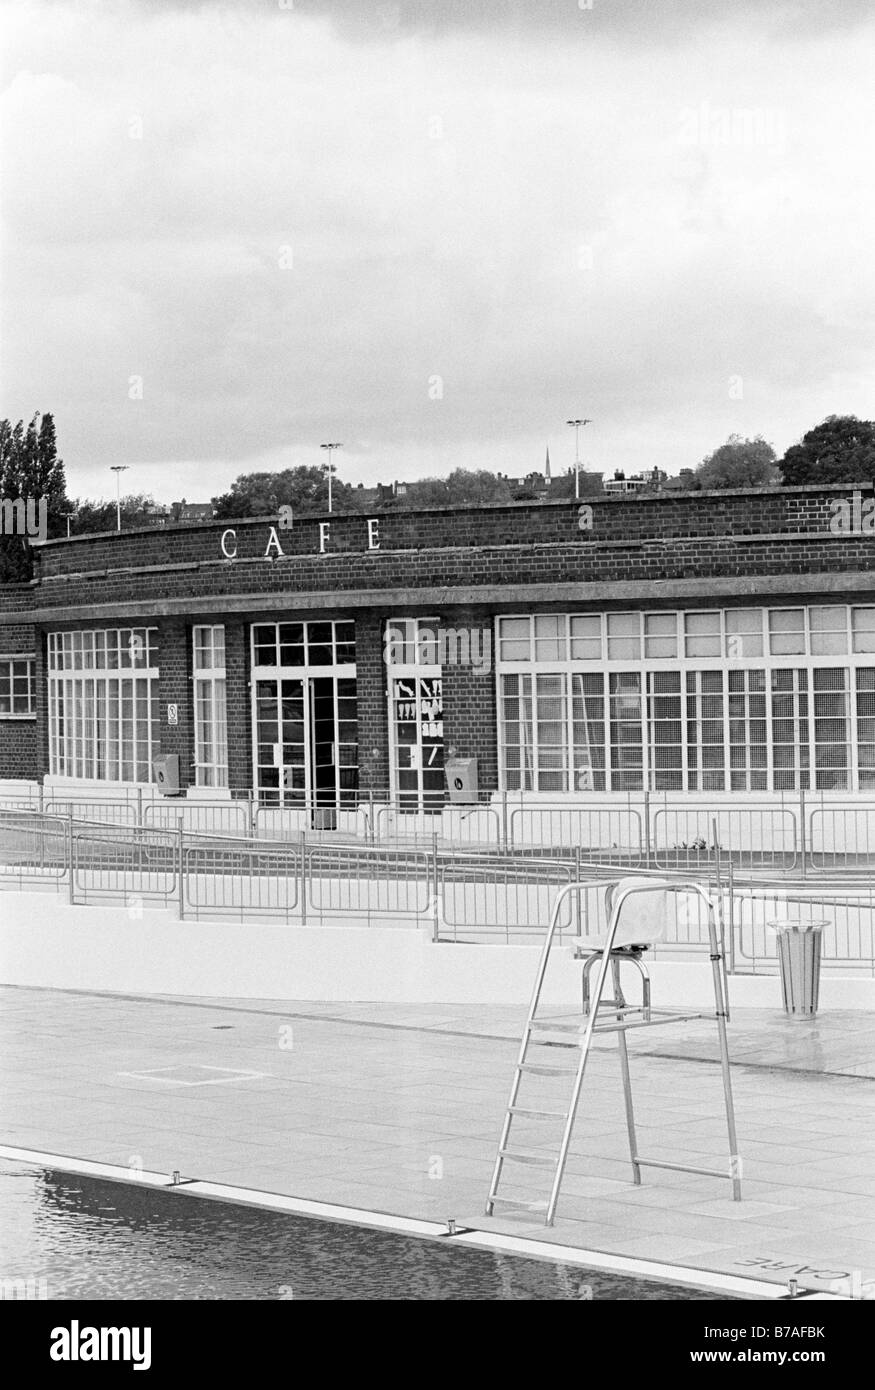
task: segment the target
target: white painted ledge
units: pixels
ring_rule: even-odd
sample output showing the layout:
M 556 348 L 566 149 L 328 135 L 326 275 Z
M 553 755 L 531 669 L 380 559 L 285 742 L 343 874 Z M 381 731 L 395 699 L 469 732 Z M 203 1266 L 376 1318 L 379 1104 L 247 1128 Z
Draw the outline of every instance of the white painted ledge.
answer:
M 535 945 L 433 944 L 428 930 L 387 925 L 292 926 L 255 922 L 245 924 L 177 921 L 170 912 L 147 910 L 133 919 L 122 905 L 70 906 L 51 894 L 0 891 L 0 982 L 11 985 L 110 992 L 335 1002 L 527 1004 L 539 955 Z M 712 1007 L 710 966 L 705 958 L 699 962 L 654 961 L 651 966 L 655 1006 Z M 825 971 L 821 984 L 821 1012 L 839 1009 L 875 1009 L 875 980 L 861 976 L 841 976 Z M 544 1001 L 548 1006 L 575 1007 L 579 1002 L 580 966 L 566 949 L 557 949 L 547 980 Z M 735 976 L 731 982 L 731 1002 L 738 1007 L 782 1007 L 777 976 Z

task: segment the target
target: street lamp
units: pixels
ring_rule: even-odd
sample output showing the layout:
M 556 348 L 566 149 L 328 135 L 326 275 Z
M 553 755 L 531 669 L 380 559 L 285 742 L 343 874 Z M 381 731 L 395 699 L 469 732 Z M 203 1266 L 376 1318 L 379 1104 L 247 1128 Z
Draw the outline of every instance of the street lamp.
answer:
M 72 520 L 79 518 L 79 511 L 73 510 L 62 514 L 66 521 L 67 531 L 67 538 L 71 538 L 71 526 Z
M 122 472 L 127 471 L 129 466 L 125 465 L 112 465 L 111 470 L 116 474 L 117 488 L 117 531 L 121 532 L 120 480 L 120 476 Z
M 579 500 L 579 472 L 580 468 L 579 445 L 579 432 L 581 427 L 593 421 L 589 418 L 580 418 L 578 419 L 570 419 L 566 423 L 575 428 L 575 498 Z
M 328 460 L 326 464 L 322 466 L 328 477 L 328 509 L 331 513 L 333 504 L 332 481 L 333 476 L 336 471 L 336 467 L 333 463 L 333 451 L 342 447 L 342 443 L 336 442 L 329 442 L 320 444 L 320 448 L 328 451 Z

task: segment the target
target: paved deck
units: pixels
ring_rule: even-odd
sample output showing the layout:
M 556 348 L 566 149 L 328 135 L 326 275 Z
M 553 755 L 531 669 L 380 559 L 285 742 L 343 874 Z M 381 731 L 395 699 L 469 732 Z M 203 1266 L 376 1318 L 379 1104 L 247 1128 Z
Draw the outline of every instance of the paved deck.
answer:
M 592 1061 L 556 1225 L 550 1231 L 528 1214 L 487 1219 L 483 1207 L 522 1021 L 521 1010 L 494 1007 L 351 1005 L 124 997 L 5 987 L 0 1016 L 0 1143 L 128 1165 L 417 1217 L 458 1222 L 581 1247 L 774 1280 L 832 1278 L 857 1271 L 875 1280 L 875 1015 L 837 1012 L 810 1023 L 788 1022 L 779 1012 L 738 1011 L 729 1030 L 745 1195 L 741 1204 L 729 1200 L 729 1181 L 651 1170 L 640 1188 L 632 1187 L 615 1041 L 601 1039 Z M 633 1077 L 642 1152 L 671 1161 L 723 1165 L 726 1153 L 719 1071 L 714 1064 L 713 1029 L 703 1025 L 634 1035 Z M 548 1171 L 527 1167 L 519 1196 L 537 1196 Z

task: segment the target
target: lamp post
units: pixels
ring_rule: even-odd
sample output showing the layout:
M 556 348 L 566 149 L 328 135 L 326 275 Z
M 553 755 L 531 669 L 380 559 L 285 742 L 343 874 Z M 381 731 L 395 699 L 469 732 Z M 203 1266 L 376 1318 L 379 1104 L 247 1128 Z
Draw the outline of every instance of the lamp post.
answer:
M 116 474 L 117 490 L 117 531 L 121 532 L 120 480 L 121 473 L 128 470 L 128 465 L 112 465 L 111 470 Z
M 579 499 L 579 472 L 580 468 L 579 445 L 579 432 L 581 427 L 593 421 L 589 418 L 568 419 L 567 424 L 575 428 L 575 499 Z
M 66 521 L 67 535 L 68 540 L 71 536 L 71 526 L 72 520 L 77 519 L 79 515 L 78 511 L 74 510 L 62 514 Z
M 329 442 L 320 444 L 320 448 L 328 451 L 328 461 L 322 468 L 326 472 L 328 479 L 328 507 L 329 513 L 333 510 L 332 478 L 337 468 L 333 463 L 333 451 L 343 447 L 342 443 L 338 442 Z

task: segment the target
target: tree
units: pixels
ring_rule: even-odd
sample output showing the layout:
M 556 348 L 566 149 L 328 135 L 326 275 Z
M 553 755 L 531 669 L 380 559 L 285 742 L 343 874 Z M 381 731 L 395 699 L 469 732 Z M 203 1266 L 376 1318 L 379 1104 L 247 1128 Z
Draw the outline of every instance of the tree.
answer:
M 784 483 L 789 486 L 810 483 L 869 482 L 875 475 L 875 421 L 859 420 L 856 416 L 831 415 L 804 435 L 801 441 L 788 449 L 780 465 Z
M 429 477 L 408 484 L 406 493 L 398 500 L 400 505 L 408 509 L 439 507 L 468 504 L 482 504 L 501 505 L 509 503 L 512 499 L 510 488 L 506 480 L 486 470 L 455 469 L 447 478 Z
M 115 501 L 104 501 L 85 499 L 76 499 L 71 508 L 76 514 L 72 524 L 72 533 L 81 535 L 117 530 L 117 506 Z M 139 494 L 130 494 L 120 497 L 122 529 L 149 524 L 147 516 L 148 510 L 155 505 L 151 495 Z
M 775 451 L 760 435 L 750 440 L 733 433 L 728 440 L 700 463 L 695 473 L 695 481 L 702 490 L 773 486 L 780 482 L 780 478 Z
M 20 500 L 31 503 L 36 518 L 43 503 L 47 537 L 65 534 L 64 512 L 68 510 L 64 465 L 58 457 L 54 420 L 50 412 L 42 415 L 36 412 L 26 429 L 21 419 L 14 425 L 7 419 L 0 422 L 0 499 L 10 504 Z M 32 574 L 32 550 L 27 536 L 3 534 L 0 538 L 0 580 L 10 582 L 29 580 Z
M 228 492 L 212 499 L 217 519 L 231 519 L 252 516 L 274 516 L 280 506 L 291 506 L 295 514 L 326 510 L 328 503 L 328 478 L 322 467 L 315 465 L 303 465 L 276 472 L 261 472 L 239 475 Z M 355 490 L 335 476 L 332 481 L 332 501 L 337 510 L 356 509 Z

